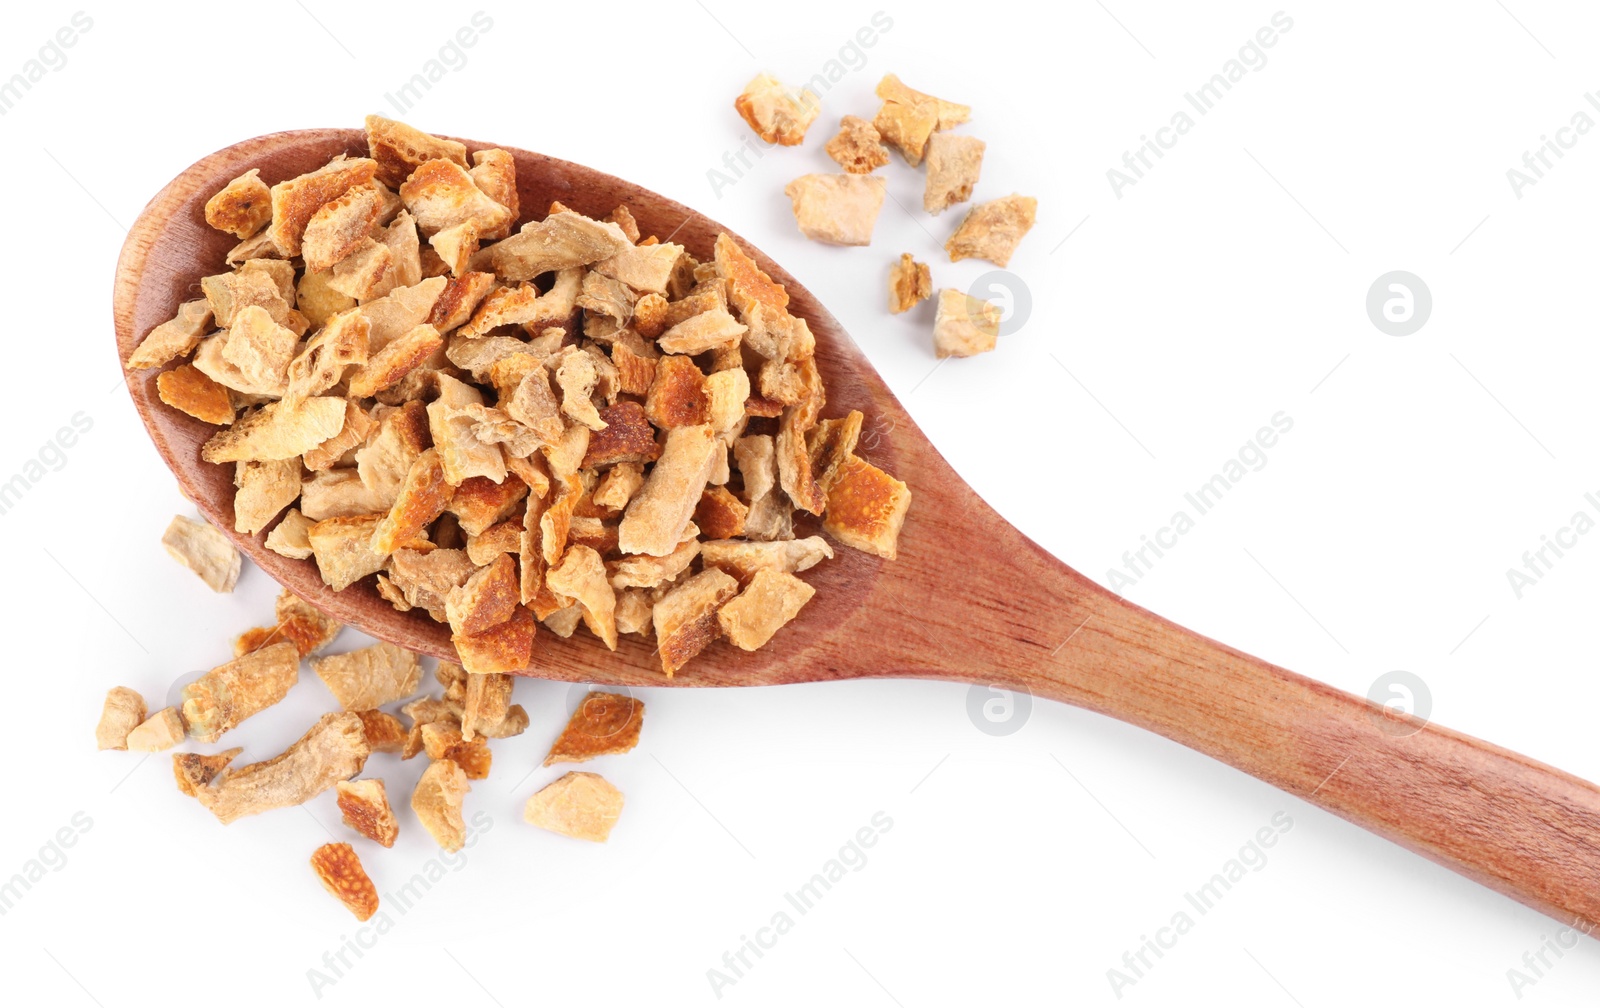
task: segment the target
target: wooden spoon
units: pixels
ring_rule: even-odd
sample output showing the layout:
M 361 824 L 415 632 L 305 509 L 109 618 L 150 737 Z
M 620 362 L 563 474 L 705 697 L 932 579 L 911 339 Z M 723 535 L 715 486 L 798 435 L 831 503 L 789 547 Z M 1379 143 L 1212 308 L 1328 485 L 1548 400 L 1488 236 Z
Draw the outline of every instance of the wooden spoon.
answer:
M 915 495 L 894 562 L 846 548 L 805 575 L 817 590 L 814 600 L 769 646 L 752 654 L 716 643 L 671 680 L 664 677 L 650 645 L 628 637 L 613 654 L 585 632 L 566 639 L 539 633 L 531 677 L 628 686 L 744 686 L 870 677 L 914 677 L 988 684 L 1075 704 L 1149 729 L 1257 777 L 1588 933 L 1600 922 L 1600 789 L 1564 772 L 1436 725 L 1406 721 L 1376 704 L 1243 654 L 1128 603 L 1055 559 L 1000 518 L 961 480 L 918 429 L 838 322 L 785 270 L 744 242 L 764 270 L 789 290 L 792 311 L 810 322 L 828 392 L 828 416 L 859 408 L 868 419 L 859 453 L 909 484 Z M 199 278 L 218 271 L 234 239 L 205 225 L 202 206 L 226 182 L 253 167 L 270 183 L 312 170 L 339 153 L 366 154 L 364 134 L 357 130 L 316 129 L 277 133 L 233 145 L 199 161 L 163 189 L 136 219 L 121 253 L 115 278 L 114 318 L 121 361 L 183 301 L 199 296 Z M 324 586 L 313 562 L 285 558 L 233 530 L 233 467 L 204 463 L 198 448 L 216 429 L 159 403 L 154 371 L 129 373 L 129 390 L 157 448 L 199 510 L 276 580 L 344 623 L 417 652 L 454 659 L 447 629 L 419 612 L 398 613 L 366 582 L 337 593 Z M 625 203 L 645 233 L 678 242 L 705 260 L 722 225 L 653 192 L 583 166 L 508 147 L 516 158 L 523 213 L 541 213 L 554 200 L 598 217 Z

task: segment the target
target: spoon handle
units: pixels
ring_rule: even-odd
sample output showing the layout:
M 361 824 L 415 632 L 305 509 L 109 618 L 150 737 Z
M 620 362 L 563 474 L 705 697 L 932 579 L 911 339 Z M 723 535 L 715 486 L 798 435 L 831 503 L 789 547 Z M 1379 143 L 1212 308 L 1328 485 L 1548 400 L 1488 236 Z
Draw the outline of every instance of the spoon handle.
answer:
M 1120 598 L 1062 567 L 1070 583 L 1049 623 L 1062 629 L 1057 641 L 1006 651 L 1006 672 L 965 676 L 1089 708 L 1151 730 L 1263 780 L 1589 934 L 1600 921 L 1600 788 L 1553 767 L 1292 673 L 1175 625 Z

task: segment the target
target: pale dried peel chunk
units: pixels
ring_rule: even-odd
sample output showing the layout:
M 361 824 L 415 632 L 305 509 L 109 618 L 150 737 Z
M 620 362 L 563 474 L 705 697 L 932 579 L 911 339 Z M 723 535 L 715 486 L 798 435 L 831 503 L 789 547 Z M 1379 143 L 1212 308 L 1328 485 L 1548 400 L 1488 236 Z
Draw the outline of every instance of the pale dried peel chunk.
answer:
M 580 329 L 583 335 L 598 346 L 611 344 L 623 333 L 632 300 L 631 291 L 628 296 L 608 300 L 603 303 L 588 303 L 578 305 L 582 310 Z M 618 292 L 626 290 L 625 286 L 591 271 L 587 276 L 595 279 L 591 286 L 602 284 L 612 285 Z
M 691 317 L 671 327 L 657 340 L 657 344 L 663 352 L 670 354 L 696 355 L 711 350 L 736 345 L 748 327 L 740 323 L 724 309 L 718 308 Z
M 450 852 L 459 851 L 464 844 L 466 831 L 462 813 L 463 798 L 470 790 L 470 782 L 461 767 L 451 760 L 438 760 L 430 763 L 419 780 L 411 799 L 411 807 L 423 826 L 444 851 Z
M 882 207 L 886 192 L 884 183 L 875 176 L 851 174 L 808 174 L 791 181 L 784 191 L 790 198 L 798 227 L 807 238 L 829 244 L 847 246 L 864 246 L 870 244 L 875 223 Z
M 645 707 L 644 703 L 629 696 L 593 690 L 581 700 L 561 734 L 552 746 L 543 765 L 548 766 L 558 763 L 583 762 L 602 755 L 619 754 L 632 750 L 638 744 Z
M 876 87 L 876 95 L 883 100 L 917 105 L 932 104 L 934 111 L 935 125 L 938 130 L 945 130 L 969 121 L 972 107 L 936 98 L 908 87 L 895 74 L 886 74 Z
M 384 296 L 363 304 L 358 308 L 371 325 L 369 339 L 371 351 L 376 352 L 425 321 L 447 285 L 444 277 L 429 277 L 412 286 L 397 287 Z
M 251 259 L 282 257 L 283 253 L 272 240 L 268 231 L 264 230 L 240 242 L 225 256 L 225 264 L 236 265 Z
M 925 212 L 937 215 L 950 206 L 970 199 L 973 188 L 979 179 L 986 143 L 974 137 L 940 132 L 932 135 L 928 141 L 926 155 L 926 181 L 923 203 Z
M 910 503 L 911 492 L 905 484 L 855 456 L 849 456 L 839 467 L 827 488 L 827 506 L 823 526 L 824 531 L 846 545 L 890 559 L 896 556 L 898 535 Z
M 1001 314 L 999 307 L 985 300 L 973 297 L 953 287 L 940 290 L 937 306 L 934 334 L 935 351 L 939 358 L 972 356 L 994 350 L 998 339 Z
M 826 144 L 825 153 L 843 168 L 848 174 L 867 174 L 889 163 L 889 153 L 880 141 L 878 130 L 868 121 L 853 115 L 845 115 L 841 120 L 839 133 Z
M 193 364 L 183 364 L 157 375 L 158 395 L 162 402 L 204 422 L 216 425 L 229 425 L 235 420 L 236 412 L 229 390 L 208 376 Z
M 259 178 L 259 169 L 253 168 L 231 181 L 208 200 L 204 208 L 204 214 L 207 224 L 218 230 L 230 233 L 241 239 L 249 239 L 271 220 L 272 213 L 270 189 Z
M 627 237 L 616 224 L 598 221 L 564 209 L 550 215 L 542 221 L 528 223 L 517 233 L 495 244 L 491 250 L 494 269 L 501 279 L 509 281 L 527 281 L 543 273 L 592 264 L 609 258 L 631 246 Z
M 483 405 L 483 394 L 476 389 L 448 376 L 440 375 L 440 396 L 426 406 L 430 431 L 448 482 L 457 486 L 473 476 L 484 476 L 498 483 L 507 476 L 503 454 L 498 446 L 479 441 L 472 431 L 477 421 L 463 408 L 468 404 Z
M 930 137 L 935 130 L 944 130 L 965 122 L 970 118 L 971 107 L 938 99 L 905 86 L 895 75 L 889 74 L 882 79 L 876 89 L 876 94 L 885 101 L 873 123 L 885 141 L 900 151 L 910 165 L 915 166 L 920 163 Z
M 778 467 L 775 439 L 768 435 L 755 435 L 739 438 L 734 445 L 734 454 L 743 479 L 750 510 L 745 523 L 745 538 L 757 541 L 771 541 L 791 538 L 792 510 L 786 494 L 778 484 Z
M 354 187 L 320 207 L 307 222 L 302 241 L 302 254 L 306 269 L 313 272 L 330 270 L 354 251 L 370 234 L 383 211 L 385 202 L 376 183 Z
M 505 225 L 484 231 L 481 236 L 484 240 L 499 240 L 509 235 L 511 226 L 519 214 L 520 208 L 516 177 L 515 159 L 508 151 L 492 148 L 472 152 L 473 167 L 469 169 L 469 175 L 478 188 L 508 211 Z
M 145 701 L 139 693 L 129 688 L 118 686 L 108 691 L 96 729 L 96 741 L 98 750 L 127 750 L 129 733 L 145 721 L 147 714 Z
M 299 805 L 361 772 L 369 752 L 360 718 L 355 713 L 326 713 L 304 735 L 279 756 L 226 773 L 211 787 L 196 789 L 196 798 L 224 824 L 269 810 Z
M 651 631 L 651 610 L 653 605 L 649 590 L 636 588 L 619 591 L 616 612 L 617 625 L 619 633 L 637 633 L 647 637 Z
M 437 619 L 444 621 L 444 598 L 452 589 L 465 582 L 476 569 L 462 550 L 443 548 L 423 551 L 399 549 L 390 557 L 388 571 L 395 586 L 403 592 L 411 604 L 437 610 Z
M 423 725 L 440 721 L 459 722 L 460 707 L 446 698 L 428 696 L 420 698 L 402 707 L 402 713 L 413 721 L 413 728 L 420 729 Z
M 185 732 L 183 721 L 176 708 L 168 707 L 150 716 L 130 731 L 126 738 L 126 748 L 131 751 L 148 753 L 169 749 L 183 741 Z
M 503 674 L 468 674 L 464 696 L 461 723 L 463 737 L 469 741 L 480 735 L 493 738 L 503 738 L 518 734 L 527 727 L 527 715 L 520 706 L 511 704 L 514 677 Z
M 702 544 L 691 537 L 670 553 L 662 557 L 646 556 L 628 556 L 611 563 L 611 585 L 618 590 L 633 587 L 653 588 L 672 580 L 688 568 L 698 554 Z
M 372 492 L 385 510 L 393 506 L 412 464 L 430 444 L 425 405 L 414 400 L 380 417 L 377 428 L 369 437 L 367 443 L 355 453 L 358 476 L 363 485 Z
M 220 344 L 220 356 L 234 368 L 245 384 L 244 389 L 265 390 L 269 395 L 286 391 L 289 365 L 294 358 L 299 338 L 295 332 L 275 322 L 266 309 L 258 305 L 249 305 L 238 310 Z
M 337 434 L 344 426 L 346 407 L 345 400 L 329 396 L 310 398 L 292 408 L 284 402 L 267 403 L 229 428 L 214 435 L 202 448 L 202 457 L 209 462 L 231 462 L 253 460 L 282 460 L 301 455 Z
M 936 108 L 929 104 L 909 104 L 888 100 L 881 106 L 872 123 L 884 142 L 898 150 L 909 165 L 915 167 L 921 163 L 929 138 L 936 129 L 938 120 Z
M 347 308 L 330 315 L 320 330 L 308 341 L 288 366 L 285 400 L 295 402 L 326 391 L 341 381 L 350 366 L 363 364 L 368 360 L 371 324 L 363 309 Z
M 444 688 L 444 700 L 453 705 L 460 705 L 464 700 L 469 675 L 459 664 L 441 660 L 435 668 L 434 679 Z
M 293 559 L 307 559 L 313 556 L 308 534 L 313 522 L 297 509 L 291 508 L 266 536 L 265 545 L 274 552 Z
M 573 545 L 567 552 L 560 565 L 551 568 L 546 575 L 546 584 L 554 591 L 580 604 L 583 622 L 611 651 L 616 649 L 618 639 L 615 618 L 615 593 L 608 579 L 605 565 L 599 553 L 586 545 Z M 509 565 L 511 558 L 501 557 Z
M 279 296 L 290 310 L 295 308 L 295 268 L 294 264 L 275 257 L 252 259 L 242 262 L 237 269 L 237 274 L 244 275 L 255 273 L 264 274 L 272 279 L 278 291 Z
M 568 418 L 593 430 L 603 429 L 606 424 L 595 408 L 592 397 L 599 376 L 592 358 L 587 353 L 577 352 L 564 354 L 555 369 L 554 374 L 556 384 L 562 391 L 562 411 Z
M 306 469 L 315 472 L 327 471 L 345 463 L 347 455 L 363 445 L 377 424 L 370 414 L 352 399 L 346 402 L 345 422 L 339 433 L 305 453 L 301 458 Z
M 656 462 L 639 494 L 630 502 L 619 528 L 619 545 L 622 552 L 665 556 L 677 548 L 709 478 L 714 453 L 723 447 L 709 424 L 673 428 L 668 434 L 661 458 Z
M 396 717 L 385 712 L 376 710 L 356 712 L 362 721 L 364 734 L 372 752 L 401 753 L 407 735 L 407 730 Z
M 902 253 L 899 261 L 891 268 L 889 286 L 889 308 L 892 313 L 902 313 L 932 295 L 931 273 L 927 264 L 915 261 L 910 254 Z
M 347 295 L 334 290 L 329 284 L 332 278 L 330 273 L 308 272 L 303 274 L 297 285 L 297 306 L 313 328 L 320 328 L 336 315 L 355 307 L 357 301 Z
M 524 808 L 524 820 L 535 826 L 570 837 L 597 842 L 605 842 L 620 815 L 623 804 L 623 794 L 597 774 L 573 771 L 565 775 L 530 797 Z
M 718 637 L 721 631 L 715 610 L 738 592 L 738 584 L 732 577 L 712 567 L 676 585 L 657 602 L 652 612 L 653 625 L 663 670 L 669 677 Z
M 800 144 L 811 124 L 820 112 L 821 98 L 808 88 L 795 91 L 768 74 L 762 73 L 753 78 L 736 98 L 734 104 L 736 110 L 763 141 L 789 146 Z
M 614 464 L 599 481 L 594 489 L 591 499 L 596 506 L 612 510 L 622 510 L 644 484 L 642 463 L 629 461 Z
M 421 666 L 417 655 L 387 642 L 380 643 L 354 651 L 312 659 L 311 668 L 327 687 L 344 711 L 359 711 L 372 709 L 408 696 L 416 691 L 421 678 Z
M 130 356 L 125 368 L 130 370 L 161 366 L 171 360 L 190 354 L 209 330 L 213 318 L 210 304 L 204 299 L 196 299 L 180 305 L 174 318 L 153 328 Z
M 175 516 L 162 536 L 162 544 L 171 556 L 193 571 L 215 592 L 226 593 L 234 589 L 242 568 L 242 558 L 227 537 L 210 525 L 181 516 Z
M 439 230 L 429 238 L 430 245 L 453 276 L 459 277 L 470 270 L 471 261 L 479 250 L 480 238 L 479 226 L 475 221 L 467 220 L 450 227 Z
M 201 288 L 217 326 L 223 328 L 232 327 L 238 313 L 247 308 L 258 307 L 265 311 L 274 322 L 285 323 L 289 321 L 290 308 L 273 276 L 261 271 L 246 271 L 243 267 L 256 259 L 243 264 L 237 272 L 206 276 L 201 279 Z
M 328 285 L 333 291 L 361 301 L 384 297 L 395 285 L 397 271 L 393 251 L 388 245 L 364 235 L 349 253 L 335 263 L 329 271 Z
M 506 463 L 511 472 L 512 459 L 526 459 L 545 445 L 544 439 L 499 409 L 470 403 L 462 409 L 474 419 L 473 435 L 480 441 L 487 444 L 500 444 L 506 457 Z
M 575 499 L 582 491 L 582 480 L 578 472 L 586 454 L 591 432 L 585 425 L 574 423 L 569 425 L 557 443 L 545 446 L 542 452 L 552 481 L 570 488 L 569 495 Z
M 809 569 L 821 561 L 835 556 L 832 547 L 819 535 L 804 539 L 758 542 L 729 540 L 704 542 L 699 545 L 705 567 L 720 569 L 737 579 L 742 584 L 747 584 L 759 571 L 766 570 L 791 574 Z
M 751 387 L 748 373 L 742 366 L 714 372 L 706 377 L 704 388 L 707 399 L 707 419 L 717 434 L 725 436 L 736 430 L 745 417 L 745 405 L 750 395 Z
M 433 159 L 417 167 L 399 188 L 398 192 L 422 233 L 429 235 L 465 222 L 472 222 L 480 234 L 507 225 L 512 215 L 509 209 L 496 202 L 479 189 L 462 166 L 448 159 Z
M 619 281 L 636 291 L 643 293 L 665 294 L 672 276 L 685 250 L 683 246 L 666 242 L 648 246 L 631 246 L 593 265 L 594 271 Z
M 745 493 L 752 507 L 777 486 L 777 472 L 774 439 L 771 435 L 761 434 L 742 437 L 734 442 L 734 457 L 743 479 Z
M 236 464 L 235 484 L 237 488 L 234 499 L 235 531 L 251 536 L 264 528 L 301 494 L 300 464 L 295 459 L 258 462 L 240 462 Z
M 284 640 L 253 651 L 215 668 L 183 687 L 180 694 L 183 718 L 187 722 L 189 734 L 200 742 L 213 742 L 251 716 L 281 701 L 298 680 L 300 654 L 294 643 Z
M 399 287 L 409 287 L 419 284 L 423 278 L 420 241 L 415 222 L 408 211 L 402 209 L 378 237 L 379 241 L 388 248 L 391 255 L 390 270 L 386 280 L 393 282 L 390 290 Z
M 337 804 L 345 824 L 357 832 L 386 848 L 392 848 L 398 834 L 398 822 L 387 798 L 384 780 L 375 778 L 337 782 Z
M 346 468 L 335 468 L 311 474 L 303 480 L 300 507 L 305 516 L 315 522 L 333 518 L 381 517 L 385 504 L 380 495 L 370 490 L 360 479 L 358 471 Z
M 362 866 L 354 849 L 348 843 L 329 843 L 317 848 L 311 859 L 311 865 L 324 887 L 362 922 L 369 920 L 378 909 L 379 897 L 376 888 Z
M 375 576 L 375 587 L 379 596 L 390 603 L 397 611 L 407 612 L 415 608 L 406 595 L 392 580 L 385 575 L 380 573 Z
M 524 426 L 546 445 L 558 444 L 565 432 L 566 423 L 562 416 L 561 405 L 551 387 L 549 374 L 542 364 L 532 368 L 522 377 L 509 401 L 504 404 L 505 413 Z
M 985 259 L 1004 268 L 1021 240 L 1035 224 L 1037 199 L 1013 194 L 974 206 L 944 245 L 951 262 L 969 258 Z
M 215 754 L 208 755 L 189 753 L 174 753 L 173 758 L 173 769 L 175 782 L 181 793 L 194 798 L 198 789 L 208 786 L 243 751 L 241 747 L 235 747 Z
M 386 556 L 371 549 L 371 542 L 376 526 L 384 519 L 379 514 L 334 517 L 317 522 L 307 531 L 307 538 L 324 582 L 336 590 L 342 590 L 364 577 L 382 569 Z
M 618 224 L 632 243 L 638 244 L 641 237 L 637 222 L 632 213 L 626 205 L 619 205 L 604 219 L 610 222 Z
M 716 613 L 723 633 L 734 646 L 751 652 L 764 646 L 781 627 L 796 617 L 816 591 L 811 586 L 793 575 L 769 570 L 762 570 L 757 572 L 740 595 L 722 605 Z
M 501 326 L 537 324 L 545 320 L 548 313 L 544 297 L 532 283 L 524 283 L 514 286 L 505 286 L 492 289 L 481 299 L 468 320 L 460 326 L 457 335 L 464 338 L 479 338 Z

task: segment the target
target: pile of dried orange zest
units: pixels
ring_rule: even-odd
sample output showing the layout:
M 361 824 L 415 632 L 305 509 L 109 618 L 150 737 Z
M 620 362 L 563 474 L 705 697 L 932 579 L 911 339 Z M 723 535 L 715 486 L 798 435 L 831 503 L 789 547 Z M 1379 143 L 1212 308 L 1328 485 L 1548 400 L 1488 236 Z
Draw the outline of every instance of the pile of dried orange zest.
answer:
M 883 180 L 872 173 L 891 162 L 885 143 L 895 148 L 910 167 L 925 165 L 924 210 L 933 216 L 970 198 L 979 179 L 986 143 L 976 137 L 947 132 L 969 120 L 972 108 L 914 90 L 889 73 L 877 85 L 876 93 L 883 103 L 872 121 L 846 114 L 824 152 L 842 167 L 844 174 L 807 174 L 786 186 L 799 229 L 807 238 L 831 245 L 868 246 L 886 194 Z M 944 245 L 951 262 L 979 257 L 1004 268 L 1035 220 L 1037 200 L 1014 193 L 973 207 Z M 767 74 L 759 74 L 735 100 L 735 109 L 765 142 L 797 146 L 820 113 L 821 98 L 808 87 L 795 92 Z M 970 356 L 995 349 L 1001 320 L 999 307 L 948 287 L 940 292 L 935 319 L 934 344 L 937 357 Z M 889 275 L 890 311 L 899 315 L 933 294 L 930 268 L 904 253 Z
M 844 544 L 892 559 L 911 495 L 905 485 L 854 454 L 863 415 L 821 420 L 825 395 L 807 322 L 787 311 L 788 294 L 725 234 L 704 263 L 680 245 L 640 235 L 626 206 L 599 220 L 558 204 L 520 229 L 514 158 L 502 149 L 475 150 L 373 115 L 366 122 L 370 157 L 339 156 L 314 172 L 269 184 L 252 169 L 206 203 L 207 222 L 240 238 L 225 271 L 199 279 L 204 298 L 184 304 L 133 351 L 128 368 L 162 367 L 158 390 L 164 403 L 221 428 L 201 449 L 206 461 L 235 465 L 235 527 L 285 556 L 314 559 L 325 582 L 339 591 L 371 577 L 383 599 L 446 624 L 467 673 L 505 673 L 529 666 L 537 622 L 566 638 L 581 624 L 613 650 L 621 633 L 653 637 L 669 677 L 719 636 L 748 651 L 762 647 L 814 594 L 796 574 L 833 554 L 821 536 L 795 539 L 795 513 L 822 516 L 821 529 Z M 216 588 L 228 575 L 200 553 L 188 561 Z
M 179 752 L 172 756 L 176 785 L 225 824 L 260 813 L 303 804 L 332 789 L 345 826 L 383 849 L 393 847 L 402 826 L 381 776 L 371 776 L 370 757 L 383 752 L 407 760 L 425 754 L 428 763 L 408 803 L 416 820 L 444 851 L 458 851 L 469 839 L 464 807 L 472 782 L 488 777 L 493 760 L 488 741 L 520 735 L 530 724 L 524 708 L 511 702 L 514 677 L 499 673 L 475 674 L 443 661 L 434 673 L 443 693 L 418 697 L 423 671 L 419 656 L 384 642 L 342 654 L 320 655 L 343 627 L 285 589 L 277 600 L 274 624 L 246 631 L 233 642 L 236 657 L 184 685 L 175 704 L 151 715 L 140 693 L 119 685 L 108 692 L 95 733 L 99 749 L 153 752 L 172 748 L 187 739 L 214 744 L 250 717 L 282 701 L 297 684 L 304 659 L 342 709 L 324 715 L 280 756 L 233 768 L 241 747 L 210 754 Z M 573 772 L 550 783 L 529 797 L 523 816 L 530 824 L 577 839 L 605 842 L 621 811 L 623 794 L 597 773 Z M 579 762 L 632 750 L 639 740 L 645 705 L 631 697 L 596 691 L 585 696 L 550 749 L 544 765 Z M 352 844 L 335 841 L 316 850 L 310 862 L 322 884 L 364 922 L 378 910 L 379 895 Z M 400 711 L 410 726 L 382 708 L 402 704 Z

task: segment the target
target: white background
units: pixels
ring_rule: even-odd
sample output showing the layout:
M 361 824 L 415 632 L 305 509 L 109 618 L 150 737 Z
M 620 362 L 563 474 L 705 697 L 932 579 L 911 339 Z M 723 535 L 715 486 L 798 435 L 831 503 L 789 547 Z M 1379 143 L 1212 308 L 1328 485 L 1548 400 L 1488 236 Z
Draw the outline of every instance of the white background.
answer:
M 773 255 L 829 304 L 953 466 L 999 511 L 1055 554 L 1101 581 L 1279 410 L 1294 430 L 1127 595 L 1185 625 L 1358 694 L 1395 669 L 1424 679 L 1434 719 L 1596 780 L 1593 614 L 1600 536 L 1588 536 L 1519 600 L 1505 575 L 1598 491 L 1593 293 L 1600 134 L 1587 135 L 1519 200 L 1505 172 L 1588 104 L 1600 25 L 1592 6 L 1527 0 L 1286 6 L 1294 28 L 1144 179 L 1116 196 L 1105 174 L 1272 18 L 1276 4 L 1065 3 L 1044 24 L 1022 3 L 899 4 L 865 64 L 833 88 L 805 147 L 770 151 L 719 196 L 706 173 L 749 136 L 730 101 L 759 69 L 796 82 L 822 70 L 877 7 L 730 3 L 488 5 L 492 28 L 406 117 L 420 127 L 538 150 L 622 175 L 721 219 Z M 1508 973 L 1558 925 L 1273 789 L 1137 729 L 1041 700 L 1011 735 L 980 732 L 962 686 L 894 681 L 712 692 L 652 690 L 641 747 L 592 764 L 628 795 L 610 844 L 588 846 L 523 825 L 521 803 L 560 770 L 533 769 L 570 709 L 568 686 L 528 680 L 516 689 L 533 726 L 495 748 L 495 770 L 467 799 L 492 825 L 432 890 L 319 995 L 328 1004 L 711 1004 L 708 974 L 880 810 L 894 823 L 853 871 L 720 997 L 746 1005 L 1112 1004 L 1108 974 L 1279 811 L 1295 824 L 1253 872 L 1120 999 L 1150 1005 L 1515 1004 Z M 439 855 L 404 805 L 420 763 L 374 758 L 403 815 L 400 844 L 385 852 L 341 827 L 331 797 L 224 828 L 174 788 L 166 757 L 94 752 L 90 733 L 108 686 L 129 684 L 160 707 L 172 682 L 229 658 L 231 636 L 268 618 L 275 585 L 251 568 L 232 596 L 216 596 L 164 555 L 157 538 L 182 501 L 120 388 L 108 304 L 122 229 L 166 180 L 212 149 L 274 129 L 358 124 L 464 25 L 479 6 L 307 4 L 86 7 L 94 26 L 1 120 L 9 354 L 0 480 L 10 478 L 79 410 L 94 426 L 2 521 L 11 681 L 0 880 L 21 869 L 79 811 L 92 821 L 59 864 L 0 918 L 0 967 L 17 1003 L 140 1005 L 184 1000 L 296 1005 L 317 1000 L 308 972 L 359 931 L 305 865 L 329 835 L 355 840 L 380 890 L 391 891 Z M 795 175 L 832 169 L 820 150 L 841 113 L 874 114 L 874 83 L 887 72 L 975 109 L 968 131 L 990 144 L 976 196 L 1037 195 L 1040 218 L 1009 267 L 1031 295 L 1031 315 L 992 355 L 933 366 L 930 306 L 893 318 L 884 309 L 886 267 L 903 250 L 932 263 L 936 286 L 967 286 L 992 267 L 939 254 L 960 213 L 922 215 L 919 174 L 897 159 L 885 170 L 893 193 L 870 249 L 816 247 L 797 236 L 782 188 Z M 1428 324 L 1406 338 L 1379 333 L 1363 307 L 1374 278 L 1399 268 L 1423 277 L 1435 302 Z M 253 761 L 276 753 L 333 701 L 308 670 L 290 699 L 229 736 Z M 1520 994 L 1529 1005 L 1593 1004 L 1600 950 L 1586 939 Z M 78 8 L 46 1 L 10 8 L 0 46 L 0 79 L 18 70 Z

